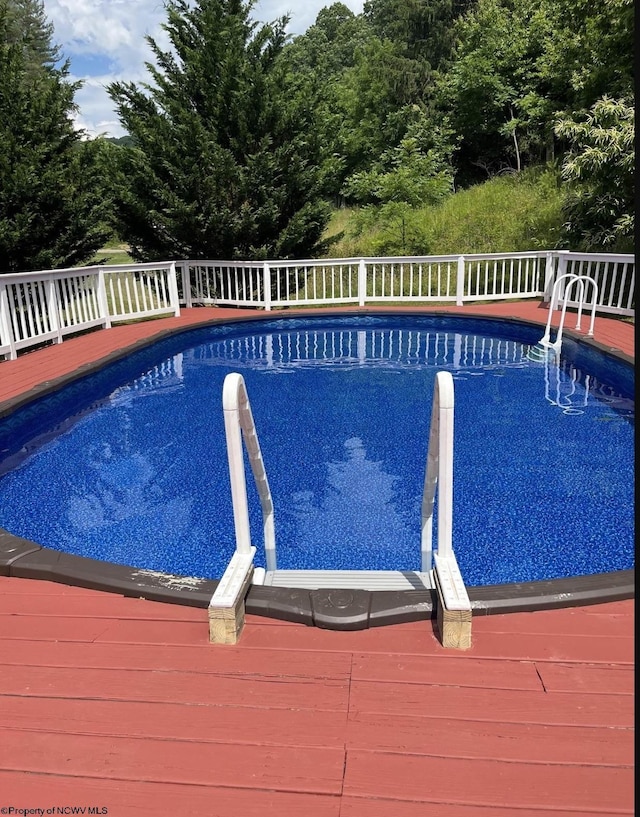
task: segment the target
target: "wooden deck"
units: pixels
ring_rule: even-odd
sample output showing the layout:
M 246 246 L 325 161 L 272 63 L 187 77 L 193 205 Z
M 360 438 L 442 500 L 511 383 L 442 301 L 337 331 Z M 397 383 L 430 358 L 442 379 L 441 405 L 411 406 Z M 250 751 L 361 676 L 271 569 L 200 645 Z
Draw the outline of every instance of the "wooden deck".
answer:
M 103 807 L 109 815 L 202 815 L 208 817 L 282 817 L 513 817 L 632 814 L 634 777 L 633 601 L 554 611 L 481 617 L 473 622 L 473 647 L 468 651 L 442 650 L 427 621 L 345 633 L 249 617 L 240 645 L 233 647 L 208 644 L 207 612 L 24 579 L 0 578 L 0 805 L 20 808 Z
M 624 601 L 572 609 L 474 617 L 472 649 L 462 652 L 442 649 L 428 621 L 353 632 L 334 632 L 250 616 L 238 647 L 209 645 L 207 612 L 44 582 L 0 576 L 0 813 L 74 813 L 232 817 L 579 817 L 634 814 L 634 601 Z M 176 321 L 186 325 L 211 316 L 241 318 L 239 310 L 186 310 L 181 317 L 92 333 L 0 364 L 0 403 L 115 351 Z M 633 356 L 633 326 L 618 320 L 596 319 L 596 340 Z M 545 323 L 546 311 L 531 303 L 478 306 L 477 313 L 520 316 Z

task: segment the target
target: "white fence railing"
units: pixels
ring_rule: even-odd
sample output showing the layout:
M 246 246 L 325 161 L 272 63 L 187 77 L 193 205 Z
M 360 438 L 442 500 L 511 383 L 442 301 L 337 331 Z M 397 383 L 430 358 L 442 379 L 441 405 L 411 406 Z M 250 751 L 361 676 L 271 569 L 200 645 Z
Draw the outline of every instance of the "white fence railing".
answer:
M 15 358 L 19 350 L 48 341 L 61 342 L 64 336 L 98 326 L 109 328 L 113 322 L 135 320 L 167 314 L 179 315 L 180 309 L 175 262 L 153 262 L 144 264 L 75 268 L 27 273 L 0 275 L 0 356 Z
M 493 300 L 524 297 L 541 297 L 549 291 L 557 264 L 557 253 L 545 252 L 444 256 L 261 262 L 178 261 L 182 292 L 181 303 L 191 307 L 194 303 L 260 307 L 268 310 L 279 307 L 348 304 L 420 302 L 452 302 L 459 305 L 470 300 Z
M 181 261 L 0 275 L 0 357 L 16 357 L 18 350 L 47 341 L 60 342 L 65 335 L 97 326 L 109 327 L 112 322 L 139 319 L 165 314 L 179 315 L 180 304 L 232 306 L 266 309 L 310 306 L 406 303 L 454 303 L 459 306 L 470 301 L 490 301 L 523 298 L 550 299 L 554 281 L 563 274 L 588 275 L 597 282 L 597 312 L 634 316 L 635 266 L 634 255 L 573 253 L 564 251 L 535 251 L 518 253 L 358 259 L 327 259 L 296 261 Z
M 614 254 L 559 253 L 558 266 L 554 277 L 556 281 L 565 274 L 581 277 L 590 277 L 597 287 L 596 300 L 596 311 L 622 315 L 634 315 L 635 275 L 635 260 L 633 255 Z M 563 302 L 569 279 L 568 277 L 558 291 L 558 302 Z M 578 308 L 578 300 L 568 299 L 567 306 Z M 585 306 L 591 307 L 592 303 L 587 298 L 584 302 Z

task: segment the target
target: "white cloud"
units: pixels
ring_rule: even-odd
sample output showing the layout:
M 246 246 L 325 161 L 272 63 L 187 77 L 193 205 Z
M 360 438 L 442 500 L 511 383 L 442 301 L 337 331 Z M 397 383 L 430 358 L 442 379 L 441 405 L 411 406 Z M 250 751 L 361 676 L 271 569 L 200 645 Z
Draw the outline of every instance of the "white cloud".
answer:
M 71 78 L 83 81 L 83 86 L 76 94 L 75 101 L 79 109 L 75 122 L 92 136 L 101 133 L 117 137 L 125 135 L 105 86 L 114 81 L 132 81 L 138 83 L 148 79 L 145 63 L 155 61 L 145 38 L 149 34 L 162 49 L 168 46 L 168 38 L 161 26 L 167 17 L 162 0 L 44 0 L 45 14 L 54 27 L 54 43 L 59 44 L 63 55 L 70 60 Z M 293 34 L 303 33 L 314 21 L 322 8 L 331 4 L 333 0 L 308 0 L 304 4 L 290 0 L 260 0 L 253 8 L 252 15 L 255 20 L 267 22 L 288 14 L 292 18 L 288 30 Z M 355 13 L 362 12 L 363 0 L 342 0 Z

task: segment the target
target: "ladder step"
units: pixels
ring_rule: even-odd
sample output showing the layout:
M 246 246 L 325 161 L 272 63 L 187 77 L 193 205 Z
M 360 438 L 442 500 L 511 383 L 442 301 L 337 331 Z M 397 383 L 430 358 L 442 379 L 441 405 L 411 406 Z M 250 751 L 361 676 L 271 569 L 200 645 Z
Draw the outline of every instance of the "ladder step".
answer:
M 279 570 L 267 571 L 264 584 L 272 586 L 309 589 L 332 588 L 361 589 L 376 591 L 389 590 L 433 589 L 432 574 L 415 571 L 384 571 L 348 570 Z

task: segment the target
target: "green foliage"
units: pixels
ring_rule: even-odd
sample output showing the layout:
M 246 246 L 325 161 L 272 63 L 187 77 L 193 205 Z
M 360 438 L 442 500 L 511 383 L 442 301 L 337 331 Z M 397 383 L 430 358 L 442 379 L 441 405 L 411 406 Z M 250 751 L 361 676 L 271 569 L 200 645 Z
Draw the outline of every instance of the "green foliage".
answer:
M 60 59 L 60 48 L 52 43 L 54 31 L 53 26 L 46 18 L 43 0 L 5 0 L 7 20 L 4 37 L 7 44 L 18 45 L 22 50 L 25 61 L 25 71 L 28 77 L 32 78 L 33 74 L 44 69 L 52 69 Z
M 432 71 L 442 69 L 451 60 L 454 41 L 454 31 L 453 22 L 464 10 L 473 4 L 473 0 L 367 0 L 364 4 L 364 15 L 378 38 L 393 42 L 397 51 L 409 61 L 413 61 L 418 64 L 423 75 L 427 75 Z
M 179 258 L 244 258 L 308 256 L 316 252 L 329 212 L 320 199 L 318 161 L 321 152 L 312 127 L 314 119 L 309 99 L 291 92 L 291 74 L 284 51 L 286 18 L 258 28 L 248 17 L 252 4 L 234 0 L 202 0 L 192 6 L 185 0 L 168 0 L 166 30 L 173 49 L 165 52 L 150 38 L 157 65 L 148 67 L 153 82 L 142 89 L 131 83 L 113 83 L 109 89 L 122 122 L 135 141 L 135 148 L 121 148 L 114 188 L 119 220 L 118 232 L 136 259 Z
M 425 140 L 421 138 L 420 127 L 409 130 L 410 135 L 404 138 L 397 147 L 384 152 L 372 170 L 355 173 L 347 181 L 343 190 L 348 200 L 367 204 L 373 201 L 376 205 L 370 205 L 361 212 L 361 230 L 372 223 L 384 225 L 375 246 L 375 254 L 412 254 L 418 252 L 424 243 L 424 234 L 414 210 L 421 205 L 437 203 L 451 193 L 453 183 L 452 170 L 442 146 L 424 148 Z
M 80 134 L 74 130 L 71 115 L 76 84 L 67 82 L 67 68 L 34 70 L 34 61 L 19 39 L 8 35 L 9 29 L 6 6 L 0 3 L 0 176 L 0 272 L 21 271 L 72 266 L 89 259 L 103 243 L 108 232 L 104 225 L 105 207 L 98 161 L 100 143 L 82 142 Z
M 335 211 L 329 226 L 328 235 L 338 235 L 332 253 L 339 257 L 352 257 L 400 254 L 446 254 L 492 252 L 511 252 L 535 249 L 554 249 L 561 241 L 563 193 L 557 171 L 549 170 L 531 170 L 515 175 L 503 175 L 451 195 L 438 204 L 414 208 L 409 212 L 406 224 L 406 253 L 401 248 L 397 232 L 382 210 L 369 207 Z
M 536 65 L 549 33 L 549 21 L 541 6 L 541 0 L 478 0 L 477 4 L 458 24 L 459 41 L 455 60 L 449 71 L 441 76 L 436 96 L 439 109 L 449 114 L 452 127 L 462 140 L 457 162 L 460 169 L 458 181 L 463 183 L 543 161 L 551 132 L 550 118 L 560 101 L 556 99 L 550 100 L 542 94 Z
M 556 133 L 572 145 L 563 162 L 562 177 L 570 189 L 565 210 L 567 218 L 565 229 L 571 247 L 589 250 L 608 249 L 633 251 L 634 221 L 634 148 L 635 126 L 634 108 L 630 102 L 603 97 L 594 104 L 586 115 L 562 118 L 556 125 Z
M 397 147 L 384 152 L 379 162 L 374 164 L 371 170 L 354 173 L 347 181 L 343 191 L 349 200 L 362 203 L 373 201 L 384 204 L 392 202 L 406 204 L 412 206 L 437 202 L 451 192 L 453 183 L 452 170 L 445 156 L 435 148 L 423 149 L 418 138 L 412 135 L 404 138 Z
M 344 80 L 361 59 L 361 53 L 373 35 L 361 16 L 356 17 L 342 2 L 320 10 L 315 23 L 302 35 L 297 37 L 286 46 L 289 75 L 287 79 L 292 95 L 302 100 L 313 116 L 312 127 L 319 146 L 320 188 L 326 196 L 337 199 L 345 179 L 360 162 L 359 154 L 364 141 L 352 127 L 351 111 L 355 100 Z

